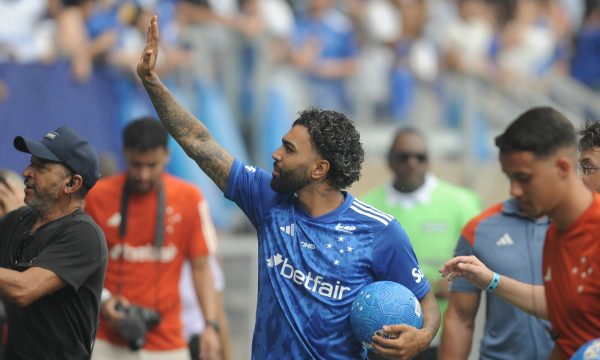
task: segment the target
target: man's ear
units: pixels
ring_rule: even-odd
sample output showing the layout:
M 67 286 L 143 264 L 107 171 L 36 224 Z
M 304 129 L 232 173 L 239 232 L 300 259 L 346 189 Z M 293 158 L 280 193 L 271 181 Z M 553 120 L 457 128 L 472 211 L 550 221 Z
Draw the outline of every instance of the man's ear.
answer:
M 571 172 L 574 166 L 572 161 L 570 157 L 564 156 L 558 156 L 555 161 L 555 165 L 557 169 L 558 173 L 561 178 L 564 178 L 568 176 L 569 172 Z
M 321 159 L 316 162 L 316 165 L 313 170 L 311 175 L 315 180 L 319 180 L 324 179 L 327 175 L 330 169 L 330 164 L 328 160 Z
M 65 189 L 66 193 L 74 193 L 78 191 L 81 187 L 83 183 L 83 180 L 81 176 L 77 174 L 76 174 L 71 177 L 71 178 L 65 185 Z

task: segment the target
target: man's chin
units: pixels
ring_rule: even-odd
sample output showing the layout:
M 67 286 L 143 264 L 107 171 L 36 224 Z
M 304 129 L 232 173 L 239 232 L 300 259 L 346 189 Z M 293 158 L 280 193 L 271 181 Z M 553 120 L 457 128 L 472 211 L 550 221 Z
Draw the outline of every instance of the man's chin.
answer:
M 274 185 L 272 181 L 270 185 L 272 190 L 278 193 L 283 193 L 285 192 L 281 190 L 283 189 L 280 189 L 275 183 Z
M 526 215 L 531 218 L 536 219 L 543 217 L 545 214 L 544 212 L 539 209 L 535 209 L 524 207 L 522 207 L 522 212 Z
M 283 187 L 275 181 L 272 180 L 270 184 L 272 190 L 278 193 L 282 194 L 294 192 L 294 191 Z

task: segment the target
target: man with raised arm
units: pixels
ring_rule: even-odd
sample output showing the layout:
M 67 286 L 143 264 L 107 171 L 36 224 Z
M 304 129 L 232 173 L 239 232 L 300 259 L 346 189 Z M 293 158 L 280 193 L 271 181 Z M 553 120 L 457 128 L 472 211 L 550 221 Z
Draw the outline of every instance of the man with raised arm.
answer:
M 378 280 L 395 281 L 408 287 L 420 301 L 424 317 L 424 326 L 418 329 L 405 325 L 384 326 L 384 333 L 400 335 L 392 338 L 373 336 L 372 349 L 389 358 L 409 359 L 428 346 L 439 326 L 439 308 L 428 283 L 422 274 L 406 233 L 394 218 L 358 200 L 343 190 L 358 180 L 364 155 L 359 135 L 351 121 L 342 113 L 312 109 L 301 112 L 288 133 L 283 136 L 282 144 L 273 154 L 273 172 L 269 173 L 235 159 L 221 147 L 209 133 L 205 125 L 179 105 L 154 71 L 159 37 L 157 17 L 153 17 L 147 36 L 147 44 L 136 69 L 163 124 L 188 154 L 232 201 L 237 203 L 258 231 L 259 272 L 258 301 L 252 349 L 252 359 L 364 359 L 366 352 L 352 334 L 349 318 L 352 302 L 363 286 Z

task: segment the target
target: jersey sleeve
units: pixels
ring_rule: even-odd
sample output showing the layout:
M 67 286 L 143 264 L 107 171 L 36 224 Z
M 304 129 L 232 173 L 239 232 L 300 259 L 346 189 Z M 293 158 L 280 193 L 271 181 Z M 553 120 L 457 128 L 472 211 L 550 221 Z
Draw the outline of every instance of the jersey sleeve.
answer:
M 456 277 L 450 284 L 450 291 L 457 292 L 479 292 L 480 290 L 469 282 L 469 281 L 461 277 Z M 473 247 L 470 242 L 464 236 L 460 236 L 456 246 L 454 256 L 467 256 L 474 255 L 474 251 Z
M 255 228 L 259 228 L 265 213 L 275 201 L 277 193 L 273 191 L 270 184 L 272 176 L 263 170 L 247 165 L 236 159 L 231 169 L 225 194 L 225 197 L 235 202 L 245 214 L 254 226 Z
M 416 297 L 420 300 L 430 291 L 430 285 L 421 270 L 417 259 L 407 234 L 398 222 L 394 220 L 380 232 L 376 235 L 379 239 L 375 239 L 372 258 L 375 277 L 378 281 L 385 280 L 397 282 L 405 286 L 414 293 Z
M 69 224 L 55 234 L 53 239 L 31 263 L 29 267 L 40 267 L 52 271 L 77 291 L 90 275 L 106 262 L 106 254 L 102 250 L 105 239 L 100 229 L 87 222 L 81 221 L 73 224 Z

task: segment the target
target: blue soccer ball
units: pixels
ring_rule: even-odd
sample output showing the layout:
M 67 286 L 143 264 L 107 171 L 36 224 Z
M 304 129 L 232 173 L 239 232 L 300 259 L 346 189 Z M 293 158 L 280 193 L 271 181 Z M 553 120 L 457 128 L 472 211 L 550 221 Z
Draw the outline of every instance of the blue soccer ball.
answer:
M 589 341 L 581 346 L 577 351 L 571 358 L 571 360 L 600 360 L 600 338 Z
M 354 335 L 366 349 L 373 350 L 371 343 L 371 337 L 377 333 L 381 335 L 381 330 L 384 325 L 406 324 L 418 328 L 422 328 L 423 318 L 420 304 L 415 296 L 409 289 L 402 285 L 391 281 L 378 281 L 365 286 L 360 292 L 353 302 L 351 312 L 350 319 Z

